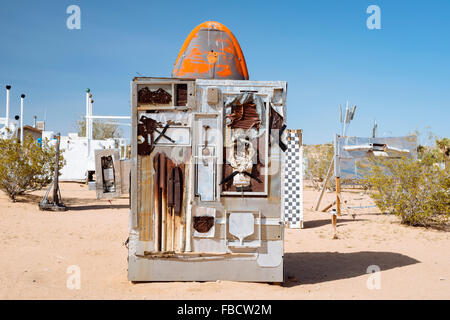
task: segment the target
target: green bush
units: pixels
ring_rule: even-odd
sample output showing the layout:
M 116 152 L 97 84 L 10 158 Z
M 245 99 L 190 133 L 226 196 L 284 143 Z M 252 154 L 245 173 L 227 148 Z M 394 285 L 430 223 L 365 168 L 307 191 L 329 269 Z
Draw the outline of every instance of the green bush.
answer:
M 382 212 L 387 212 L 392 213 L 400 217 L 402 223 L 415 226 L 428 226 L 438 224 L 443 224 L 449 221 L 450 213 L 450 170 L 441 168 L 438 163 L 431 161 L 430 152 L 434 152 L 434 150 L 429 150 L 424 152 L 417 160 L 408 158 L 396 159 L 389 159 L 371 158 L 369 162 L 367 173 L 364 180 L 364 184 L 370 187 L 370 193 L 376 204 Z
M 23 140 L 23 147 L 17 139 L 0 139 L 0 189 L 6 193 L 12 201 L 15 201 L 17 195 L 41 189 L 53 181 L 54 168 L 56 152 L 56 148 L 49 145 L 47 140 L 43 141 L 41 148 L 31 137 L 28 136 Z M 66 162 L 60 154 L 60 170 Z

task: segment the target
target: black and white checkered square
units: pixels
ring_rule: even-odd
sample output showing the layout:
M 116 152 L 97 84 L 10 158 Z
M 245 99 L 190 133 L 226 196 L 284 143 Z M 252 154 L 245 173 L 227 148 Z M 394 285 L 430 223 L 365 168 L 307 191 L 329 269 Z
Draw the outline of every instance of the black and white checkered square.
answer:
M 287 149 L 285 155 L 284 182 L 284 198 L 283 202 L 284 208 L 284 217 L 286 225 L 290 228 L 301 228 L 303 224 L 303 150 L 300 144 L 301 139 L 299 131 L 293 131 L 287 130 Z

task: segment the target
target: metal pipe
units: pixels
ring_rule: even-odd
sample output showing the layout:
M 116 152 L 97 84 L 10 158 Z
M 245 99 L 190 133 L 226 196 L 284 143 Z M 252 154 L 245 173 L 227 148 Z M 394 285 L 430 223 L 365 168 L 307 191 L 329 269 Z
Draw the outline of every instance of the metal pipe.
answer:
M 89 125 L 89 139 L 93 139 L 93 127 L 92 116 L 92 112 L 94 100 L 92 98 L 92 94 L 91 97 L 89 107 L 89 115 L 88 119 Z
M 85 133 L 86 139 L 88 136 L 88 125 L 89 107 L 89 96 L 90 90 L 88 87 L 86 90 L 86 109 L 85 126 Z
M 91 148 L 92 130 L 92 121 L 90 117 L 91 117 L 92 113 L 92 104 L 93 102 L 92 95 L 93 94 L 89 93 L 88 100 L 88 110 L 86 122 L 87 130 L 87 135 L 88 153 L 88 157 L 90 157 L 91 152 Z
M 60 133 L 58 133 L 56 137 L 56 146 L 55 167 L 53 185 L 53 201 L 55 205 L 59 205 L 59 199 L 58 195 L 59 187 L 58 179 L 59 173 L 59 165 L 60 145 Z
M 23 101 L 24 103 L 25 94 L 22 94 L 21 97 L 21 105 L 20 126 L 20 142 L 23 147 L 23 139 L 24 135 L 23 131 Z
M 7 92 L 6 95 L 6 110 L 5 127 L 8 128 L 9 128 L 9 120 L 10 102 L 10 91 L 11 87 L 10 85 L 6 85 Z
M 127 120 L 132 118 L 129 116 L 101 116 L 95 115 L 97 116 L 91 115 L 90 118 L 93 119 L 123 119 Z

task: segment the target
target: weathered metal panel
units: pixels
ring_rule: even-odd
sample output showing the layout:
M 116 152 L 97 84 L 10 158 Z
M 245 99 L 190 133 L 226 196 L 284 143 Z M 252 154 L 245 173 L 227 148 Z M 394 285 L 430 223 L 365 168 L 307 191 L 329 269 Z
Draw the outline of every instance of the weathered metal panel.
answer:
M 270 241 L 268 246 L 266 241 L 262 253 L 213 254 L 205 253 L 196 255 L 182 255 L 169 257 L 169 256 L 158 258 L 150 258 L 143 256 L 129 255 L 128 279 L 131 281 L 214 281 L 219 280 L 265 282 L 284 282 L 282 253 L 283 251 L 283 241 Z M 271 256 L 270 253 L 276 253 Z
M 121 176 L 121 191 L 122 195 L 131 193 L 130 192 L 130 187 L 131 175 L 130 177 L 131 171 L 131 161 L 128 159 L 123 159 L 125 160 L 120 160 Z
M 358 137 L 346 137 L 336 136 L 336 142 L 337 146 L 335 154 L 336 160 L 335 171 L 335 175 L 343 179 L 353 179 L 358 180 L 363 178 L 365 171 L 365 167 L 368 163 L 368 157 L 377 156 L 388 158 L 398 158 L 402 157 L 417 158 L 417 136 L 390 137 L 378 137 L 374 138 Z
M 120 156 L 118 149 L 105 149 L 99 150 L 95 150 L 96 191 L 97 199 L 110 199 L 120 197 L 122 193 L 122 181 L 121 176 L 122 176 Z M 102 167 L 102 163 L 105 158 L 111 158 L 114 167 L 106 169 Z M 112 182 L 114 190 L 109 190 L 105 189 L 105 185 L 107 182 L 107 180 Z
M 286 83 L 277 81 L 197 80 L 158 78 L 140 78 L 134 80 L 132 84 L 132 166 L 131 223 L 129 253 L 129 279 L 135 281 L 201 281 L 216 280 L 261 281 L 283 281 L 284 224 L 281 207 L 283 182 L 284 153 L 278 143 L 278 128 L 272 124 L 272 108 L 279 114 L 277 125 L 286 121 Z M 261 97 L 264 104 L 257 110 L 262 129 L 257 134 L 262 141 L 255 145 L 260 154 L 262 188 L 236 192 L 224 192 L 221 182 L 224 176 L 224 149 L 227 130 L 225 104 L 234 96 L 241 95 L 244 91 Z M 164 153 L 169 165 L 183 166 L 182 210 L 179 216 L 173 214 L 169 206 L 175 195 L 158 186 L 154 159 L 155 155 Z M 137 153 L 137 128 L 139 119 L 144 115 L 160 127 L 152 138 L 145 139 L 145 143 L 155 142 L 149 156 Z M 137 97 L 139 89 L 148 87 L 149 92 L 156 92 L 161 87 L 172 96 L 173 105 L 139 103 Z M 172 130 L 179 125 L 190 137 L 177 139 L 165 138 L 165 133 Z M 235 224 L 230 234 L 230 214 L 244 214 L 233 218 L 252 224 L 243 229 Z M 177 93 L 177 85 L 187 83 L 187 102 L 184 106 L 184 92 L 181 98 Z M 203 169 L 199 170 L 198 163 L 203 164 Z M 202 182 L 205 178 L 212 183 Z M 240 242 L 234 235 L 241 237 Z M 204 133 L 211 130 L 211 135 Z

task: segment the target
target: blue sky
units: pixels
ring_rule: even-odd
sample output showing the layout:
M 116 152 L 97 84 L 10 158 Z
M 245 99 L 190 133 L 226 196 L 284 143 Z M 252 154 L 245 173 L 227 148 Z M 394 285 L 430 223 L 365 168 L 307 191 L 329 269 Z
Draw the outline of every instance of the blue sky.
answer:
M 450 136 L 450 18 L 450 0 L 418 1 L 407 0 L 385 1 L 376 0 L 316 1 L 122 1 L 83 0 L 8 1 L 0 0 L 0 116 L 4 116 L 5 84 L 12 84 L 12 114 L 19 114 L 19 94 L 26 93 L 25 123 L 32 124 L 34 115 L 46 120 L 46 128 L 66 134 L 75 130 L 75 123 L 85 112 L 85 88 L 90 87 L 94 95 L 94 115 L 128 115 L 130 108 L 129 90 L 131 79 L 139 74 L 149 76 L 170 76 L 173 64 L 184 39 L 195 26 L 204 21 L 213 20 L 223 23 L 235 34 L 243 50 L 251 80 L 284 80 L 288 82 L 288 128 L 303 128 L 305 144 L 324 143 L 332 140 L 334 133 L 340 131 L 338 120 L 338 105 L 349 101 L 359 107 L 348 131 L 350 135 L 369 136 L 374 119 L 377 119 L 379 136 L 405 135 L 417 129 L 424 133 L 429 129 L 438 136 Z M 81 7 L 81 30 L 70 30 L 66 28 L 67 8 L 71 3 Z M 373 3 L 381 8 L 381 30 L 370 30 L 366 27 L 367 7 Z

